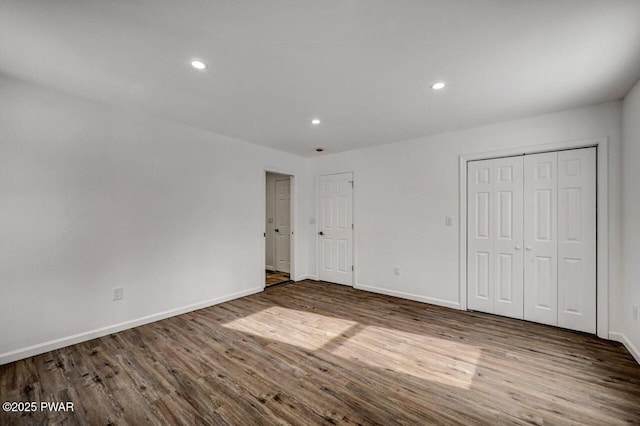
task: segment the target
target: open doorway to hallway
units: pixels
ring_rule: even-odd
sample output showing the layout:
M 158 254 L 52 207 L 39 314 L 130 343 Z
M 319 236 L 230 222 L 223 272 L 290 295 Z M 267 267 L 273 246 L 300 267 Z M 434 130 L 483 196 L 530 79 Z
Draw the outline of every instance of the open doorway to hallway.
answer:
M 267 171 L 266 176 L 266 196 L 265 239 L 266 262 L 265 267 L 265 287 L 271 286 L 290 281 L 291 265 L 291 176 Z

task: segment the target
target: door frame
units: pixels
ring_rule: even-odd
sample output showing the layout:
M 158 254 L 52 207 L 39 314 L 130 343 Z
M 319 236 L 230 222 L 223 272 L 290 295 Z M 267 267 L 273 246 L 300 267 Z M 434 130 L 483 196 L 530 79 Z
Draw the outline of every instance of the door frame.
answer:
M 320 250 L 320 242 L 317 237 L 319 230 L 318 226 L 319 210 L 320 207 L 318 202 L 319 198 L 319 178 L 322 176 L 327 176 L 340 174 L 351 173 L 353 182 L 352 187 L 352 223 L 353 225 L 351 239 L 352 237 L 352 264 L 353 268 L 352 273 L 352 281 L 351 286 L 348 287 L 356 288 L 356 278 L 357 274 L 356 261 L 356 232 L 355 223 L 356 219 L 355 208 L 355 172 L 351 171 L 340 171 L 342 172 L 337 172 L 318 174 L 316 175 L 315 212 L 315 229 L 314 236 L 316 243 L 315 280 L 319 280 Z
M 459 155 L 459 301 L 461 310 L 467 310 L 467 163 L 471 161 L 518 155 L 522 155 L 581 148 L 596 147 L 596 160 L 597 176 L 596 191 L 597 195 L 596 246 L 596 328 L 598 337 L 609 339 L 609 251 L 608 164 L 609 142 L 607 137 L 602 137 L 520 147 Z
M 263 199 L 262 208 L 262 213 L 263 233 L 266 236 L 266 198 L 267 173 L 275 173 L 289 176 L 290 180 L 290 200 L 289 204 L 290 214 L 290 273 L 290 278 L 293 282 L 298 280 L 295 274 L 296 268 L 295 256 L 296 250 L 297 230 L 296 223 L 297 225 L 296 190 L 296 175 L 294 171 L 278 167 L 264 166 L 262 170 L 262 177 L 263 181 L 262 188 Z M 263 283 L 263 288 L 266 288 L 265 274 L 266 256 L 266 238 L 263 236 L 263 247 L 261 259 L 261 266 Z

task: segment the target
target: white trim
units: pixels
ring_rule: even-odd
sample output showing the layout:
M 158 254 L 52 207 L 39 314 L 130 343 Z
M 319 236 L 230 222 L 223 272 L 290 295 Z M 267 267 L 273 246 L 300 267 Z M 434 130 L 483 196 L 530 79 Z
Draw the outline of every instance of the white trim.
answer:
M 602 338 L 609 338 L 608 330 L 609 326 L 609 277 L 608 242 L 609 238 L 608 213 L 608 137 L 603 137 L 504 149 L 486 152 L 459 155 L 459 289 L 460 309 L 467 310 L 467 237 L 467 162 L 477 160 L 561 150 L 589 147 L 597 147 L 597 292 L 597 335 Z
M 610 332 L 608 336 L 610 339 L 622 343 L 629 352 L 631 354 L 638 364 L 640 364 L 640 350 L 628 339 L 624 333 Z
M 318 281 L 318 277 L 316 275 L 308 274 L 303 274 L 294 278 L 294 281 L 296 281 L 308 280 L 306 279 L 311 280 Z
M 463 155 L 459 155 L 459 219 L 459 304 L 461 310 L 467 310 L 467 163 L 469 160 Z
M 602 138 L 597 145 L 597 237 L 597 319 L 597 335 L 602 338 L 607 338 L 609 333 L 609 219 L 608 214 L 609 210 L 608 191 L 608 164 L 609 151 L 607 138 Z
M 461 310 L 459 303 L 451 301 L 423 296 L 399 291 L 391 290 L 385 288 L 356 284 L 354 288 L 375 293 L 421 302 Z
M 356 239 L 358 228 L 355 226 L 357 217 L 356 216 L 356 175 L 356 171 L 351 171 L 352 177 L 352 243 L 352 287 L 356 288 L 355 287 L 356 283 L 358 282 L 357 277 L 358 279 L 359 269 L 356 267 L 357 263 L 357 250 Z
M 257 287 L 251 289 L 238 292 L 190 305 L 157 313 L 128 321 L 57 339 L 31 346 L 0 354 L 0 365 L 5 364 L 68 346 L 132 328 L 151 323 L 171 317 L 205 308 L 238 298 L 264 291 L 262 287 Z
M 319 177 L 322 175 L 316 175 L 315 178 L 315 229 L 313 233 L 313 237 L 315 241 L 315 250 L 316 256 L 314 276 L 316 277 L 316 280 L 319 280 L 320 249 L 319 244 L 318 234 L 319 224 L 319 188 Z

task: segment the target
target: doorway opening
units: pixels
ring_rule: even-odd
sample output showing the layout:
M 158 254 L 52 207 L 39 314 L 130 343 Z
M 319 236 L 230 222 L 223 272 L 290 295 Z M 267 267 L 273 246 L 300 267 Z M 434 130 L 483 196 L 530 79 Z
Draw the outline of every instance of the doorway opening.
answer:
M 292 234 L 291 209 L 292 176 L 273 172 L 266 171 L 265 236 L 265 288 L 291 281 L 291 238 Z

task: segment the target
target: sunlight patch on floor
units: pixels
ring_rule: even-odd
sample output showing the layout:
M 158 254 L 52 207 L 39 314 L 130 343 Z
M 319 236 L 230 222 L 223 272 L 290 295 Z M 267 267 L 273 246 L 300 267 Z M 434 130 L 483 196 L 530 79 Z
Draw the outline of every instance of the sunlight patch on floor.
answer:
M 250 315 L 229 322 L 223 326 L 235 330 L 311 350 L 318 350 L 358 323 L 342 319 L 303 311 L 294 310 L 277 306 L 273 306 Z
M 469 389 L 475 376 L 476 368 L 481 356 L 481 350 L 473 346 L 427 335 L 417 334 L 399 330 L 372 326 L 365 326 L 355 335 L 348 339 L 331 351 L 332 355 L 359 362 L 378 368 L 385 369 L 441 384 L 460 388 Z M 450 354 L 456 353 L 455 357 Z
M 476 373 L 476 368 L 481 356 L 481 350 L 474 346 L 430 335 L 425 335 L 389 328 L 373 326 L 366 326 L 354 321 L 276 306 L 272 306 L 248 316 L 236 319 L 223 326 L 228 328 L 260 337 L 314 351 L 325 352 L 350 361 L 393 372 L 410 375 L 423 380 L 454 387 L 469 389 Z

